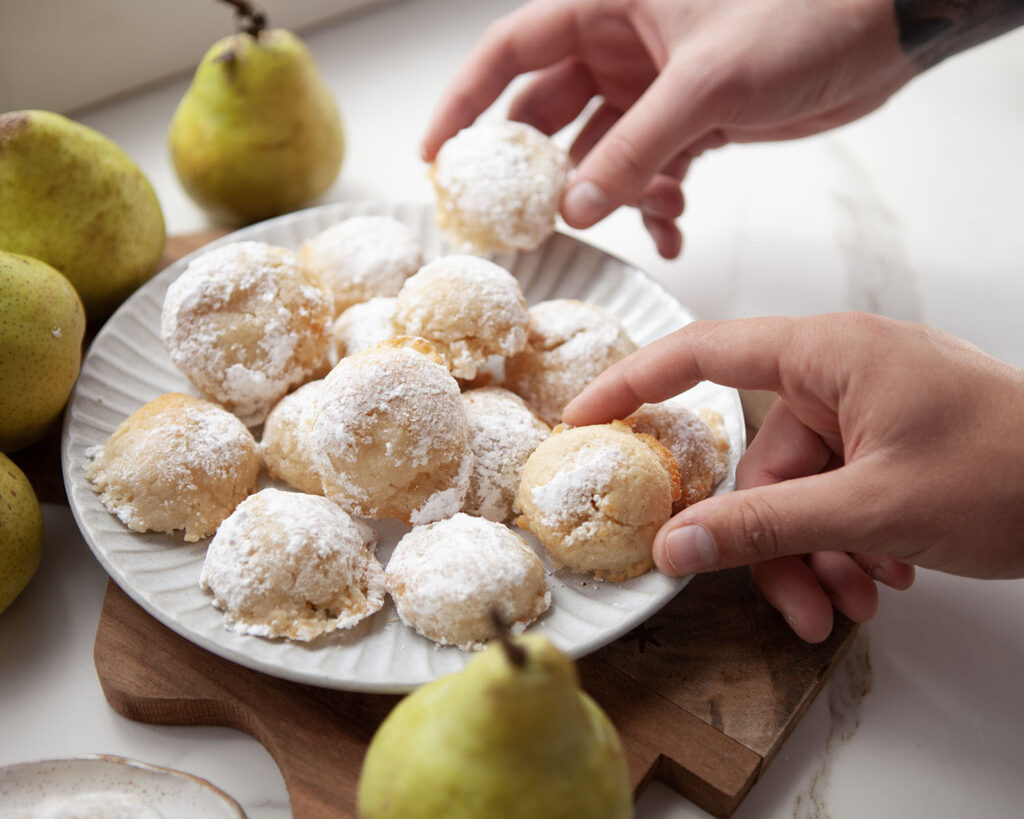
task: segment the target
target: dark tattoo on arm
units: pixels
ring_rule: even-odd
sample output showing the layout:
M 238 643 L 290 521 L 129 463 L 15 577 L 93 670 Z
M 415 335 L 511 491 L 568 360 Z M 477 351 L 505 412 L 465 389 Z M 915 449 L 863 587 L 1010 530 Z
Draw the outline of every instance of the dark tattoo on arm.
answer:
M 924 68 L 932 66 L 949 56 L 1004 33 L 1024 23 L 1024 0 L 894 0 L 894 8 L 899 29 L 901 48 Z

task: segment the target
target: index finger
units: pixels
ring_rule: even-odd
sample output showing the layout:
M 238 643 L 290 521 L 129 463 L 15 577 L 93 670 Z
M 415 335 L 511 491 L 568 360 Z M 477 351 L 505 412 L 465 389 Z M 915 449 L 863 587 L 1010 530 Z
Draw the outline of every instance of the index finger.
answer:
M 446 89 L 428 127 L 422 143 L 423 159 L 431 162 L 442 144 L 461 129 L 471 124 L 502 92 L 514 78 L 523 73 L 552 65 L 574 52 L 577 44 L 576 0 L 534 0 L 492 23 L 475 46 Z
M 781 391 L 781 363 L 793 345 L 799 319 L 779 317 L 720 321 L 695 321 L 635 352 L 608 368 L 564 408 L 563 419 L 567 424 L 578 425 L 601 423 L 626 417 L 644 403 L 657 403 L 682 392 L 705 380 L 736 388 Z

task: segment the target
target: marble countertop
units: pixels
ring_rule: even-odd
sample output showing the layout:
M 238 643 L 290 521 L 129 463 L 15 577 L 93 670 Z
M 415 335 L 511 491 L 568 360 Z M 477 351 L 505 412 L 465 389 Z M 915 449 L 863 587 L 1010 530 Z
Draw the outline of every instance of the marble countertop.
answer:
M 686 250 L 675 263 L 658 259 L 633 212 L 619 212 L 583 237 L 646 270 L 700 318 L 863 309 L 928 323 L 955 333 L 1018 367 L 1024 366 L 1024 230 L 1020 229 L 1024 183 L 1024 31 L 1018 31 L 948 61 L 916 80 L 870 116 L 828 134 L 788 143 L 728 147 L 697 160 L 687 181 Z M 1024 814 L 1024 636 L 1024 581 L 971 581 L 924 571 L 910 592 L 882 590 L 879 614 L 861 630 L 849 654 L 738 811 L 736 817 L 1007 816 Z M 0 620 L 0 763 L 108 752 L 205 776 L 237 799 L 252 819 L 281 819 L 290 815 L 283 781 L 267 751 L 249 737 L 226 729 L 152 726 L 130 722 L 109 709 L 98 684 L 90 653 L 107 577 L 78 533 L 68 509 L 46 507 L 47 544 L 39 574 Z M 305 34 L 344 114 L 349 148 L 341 177 L 323 201 L 366 199 L 431 201 L 417 142 L 441 88 L 488 21 L 516 5 L 510 0 L 424 0 L 384 4 Z M 174 178 L 165 149 L 166 124 L 188 81 L 182 77 L 74 116 L 116 140 L 138 163 L 156 187 L 172 234 L 209 226 Z M 639 819 L 675 819 L 706 814 L 656 782 L 639 799 Z

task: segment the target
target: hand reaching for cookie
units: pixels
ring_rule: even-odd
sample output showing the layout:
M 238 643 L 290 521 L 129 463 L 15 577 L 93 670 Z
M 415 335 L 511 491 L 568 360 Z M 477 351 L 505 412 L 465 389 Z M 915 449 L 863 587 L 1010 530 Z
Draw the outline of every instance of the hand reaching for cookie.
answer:
M 858 623 L 871 618 L 877 605 L 876 581 L 904 589 L 912 583 L 914 565 L 980 578 L 1024 577 L 1024 440 L 1019 425 L 1024 398 L 1024 373 L 947 334 L 929 328 L 865 314 L 850 313 L 800 318 L 772 318 L 693 323 L 614 364 L 564 409 L 565 422 L 578 425 L 625 417 L 641 403 L 661 401 L 705 379 L 733 387 L 776 391 L 780 396 L 737 469 L 737 491 L 698 502 L 672 518 L 655 537 L 654 558 L 660 570 L 676 576 L 749 564 L 761 590 L 803 639 L 819 642 L 831 632 L 833 605 Z
M 693 156 L 726 143 L 781 139 L 808 135 L 848 121 L 877 107 L 920 69 L 903 53 L 891 0 L 846 0 L 842 2 L 793 4 L 790 0 L 731 0 L 711 4 L 672 0 L 647 0 L 631 3 L 596 0 L 534 0 L 489 26 L 442 97 L 423 142 L 423 157 L 431 162 L 442 144 L 486 109 L 518 74 L 536 72 L 511 103 L 510 116 L 550 135 L 574 122 L 595 98 L 599 102 L 582 125 L 569 154 L 577 170 L 562 199 L 561 214 L 572 227 L 588 228 L 621 205 L 637 206 L 660 254 L 670 259 L 680 253 L 682 238 L 675 221 L 685 207 L 680 185 Z

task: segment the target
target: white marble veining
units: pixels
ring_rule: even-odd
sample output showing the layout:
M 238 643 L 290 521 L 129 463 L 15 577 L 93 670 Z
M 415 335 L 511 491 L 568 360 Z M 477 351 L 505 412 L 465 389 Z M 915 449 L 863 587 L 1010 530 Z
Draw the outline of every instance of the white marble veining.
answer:
M 697 160 L 688 176 L 685 255 L 676 263 L 658 259 L 634 214 L 621 211 L 584 235 L 589 240 L 649 271 L 698 316 L 710 318 L 863 309 L 930 323 L 961 335 L 995 356 L 1024 367 L 1024 232 L 1020 228 L 1024 182 L 1024 30 L 947 61 L 921 77 L 870 116 L 828 134 L 783 144 L 730 146 Z M 813 819 L 873 816 L 1004 817 L 1024 814 L 1024 636 L 1024 581 L 975 581 L 922 571 L 912 591 L 882 590 L 880 610 L 735 815 Z M 41 570 L 25 593 L 0 618 L 0 764 L 86 753 L 112 753 L 189 771 L 209 779 L 239 800 L 252 819 L 283 819 L 289 815 L 283 781 L 268 753 L 252 739 L 225 729 L 139 725 L 117 716 L 104 701 L 90 655 L 106 578 L 63 508 L 48 507 L 46 550 Z M 382 6 L 311 33 L 307 39 L 342 108 L 350 140 L 343 174 L 324 201 L 365 198 L 430 201 L 417 143 L 440 89 L 488 21 L 516 4 L 510 0 L 422 0 Z M 77 116 L 117 140 L 155 183 L 172 234 L 203 228 L 208 221 L 179 188 L 166 154 L 165 126 L 187 83 L 184 77 Z M 639 800 L 639 819 L 679 819 L 705 814 L 657 782 Z

